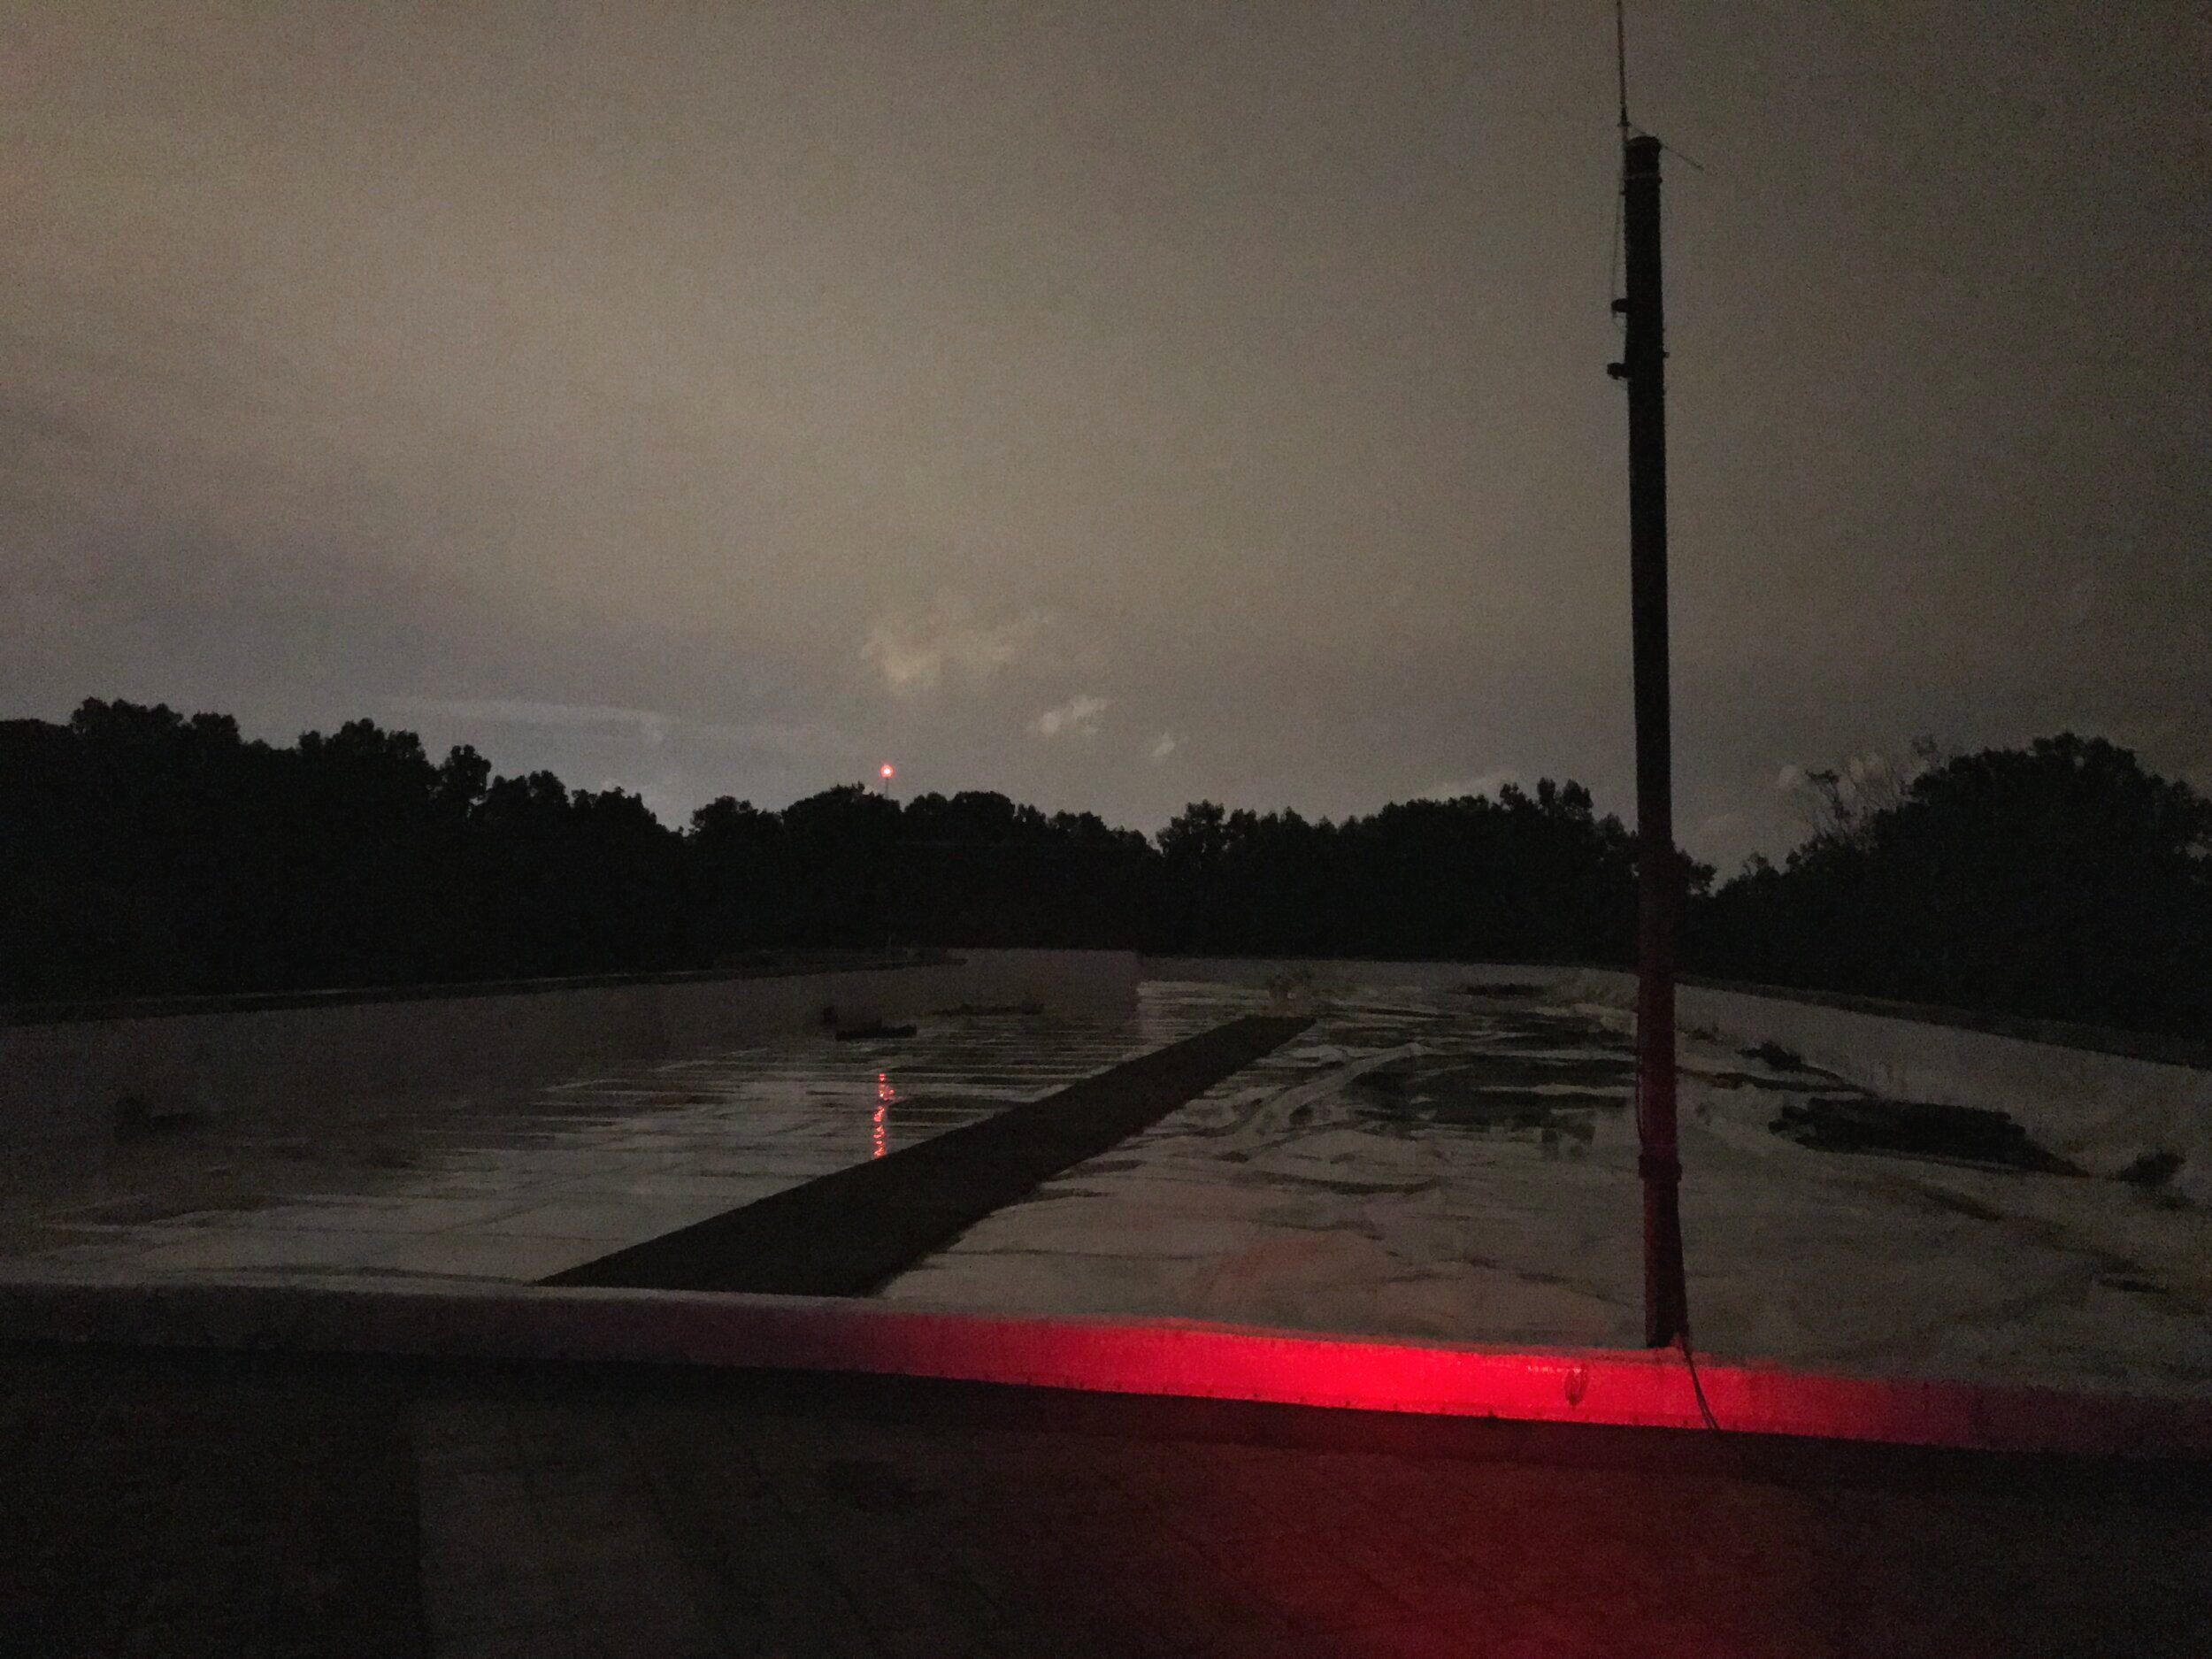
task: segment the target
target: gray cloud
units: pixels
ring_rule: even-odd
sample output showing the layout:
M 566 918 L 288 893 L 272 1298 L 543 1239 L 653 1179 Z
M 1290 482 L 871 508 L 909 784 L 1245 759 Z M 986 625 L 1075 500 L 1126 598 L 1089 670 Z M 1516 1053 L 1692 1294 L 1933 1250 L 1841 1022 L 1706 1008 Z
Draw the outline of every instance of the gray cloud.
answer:
M 1609 21 L 1598 12 L 1400 1 L 1250 13 L 1198 4 L 989 8 L 411 6 L 391 0 L 85 0 L 21 11 L 0 42 L 9 126 L 0 171 L 0 713 L 57 714 L 96 694 L 227 708 L 272 736 L 418 699 L 426 737 L 475 742 L 498 764 L 627 779 L 678 810 L 725 789 L 772 803 L 858 775 L 889 753 L 915 787 L 982 787 L 1155 827 L 1194 794 L 1334 816 L 1517 766 L 1589 782 L 1604 809 L 1631 807 L 1623 446 L 1607 276 L 1614 206 Z M 1653 10 L 1637 22 L 1640 118 L 1709 165 L 1667 181 L 1678 816 L 1709 858 L 1790 841 L 1773 775 L 1932 733 L 1961 749 L 2080 724 L 2201 779 L 2212 764 L 2212 566 L 2200 554 L 2212 509 L 2212 289 L 2201 280 L 2204 17 L 2180 0 L 2122 7 Z M 1126 744 L 1024 741 L 1025 727 L 1073 686 L 1110 703 Z M 1167 766 L 1133 733 L 1196 732 Z
M 963 599 L 941 598 L 923 612 L 894 611 L 879 618 L 871 628 L 860 655 L 878 670 L 887 688 L 899 696 L 913 695 L 935 689 L 950 672 L 969 685 L 981 684 L 1001 670 L 1025 660 L 1033 661 L 1050 618 L 1037 611 L 996 620 L 985 620 Z
M 1045 710 L 1030 722 L 1030 730 L 1040 735 L 1050 738 L 1064 733 L 1085 738 L 1095 735 L 1101 718 L 1111 705 L 1110 700 L 1086 694 L 1076 695 L 1064 703 Z

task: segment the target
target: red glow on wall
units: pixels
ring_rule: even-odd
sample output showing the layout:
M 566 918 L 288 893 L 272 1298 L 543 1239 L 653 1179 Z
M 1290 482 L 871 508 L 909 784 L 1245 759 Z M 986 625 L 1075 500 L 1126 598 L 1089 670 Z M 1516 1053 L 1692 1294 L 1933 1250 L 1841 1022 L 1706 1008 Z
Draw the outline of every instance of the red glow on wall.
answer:
M 1179 1319 L 987 1314 L 898 1307 L 864 1299 L 535 1287 L 501 1304 L 501 1318 L 487 1321 L 478 1298 L 441 1290 L 336 1290 L 305 1302 L 292 1286 L 178 1283 L 165 1286 L 0 1284 L 0 1325 L 56 1340 L 202 1346 L 259 1342 L 280 1325 L 288 1345 L 342 1351 L 601 1359 L 918 1376 L 1125 1393 L 1235 1399 L 1457 1417 L 1677 1427 L 1706 1432 L 1683 1357 L 1675 1351 L 1505 1348 L 1477 1344 L 1341 1337 Z M 2040 1388 L 1814 1372 L 1709 1358 L 1698 1366 L 1714 1416 L 1732 1432 L 2154 1458 L 2212 1456 L 2212 1400 L 2072 1393 Z

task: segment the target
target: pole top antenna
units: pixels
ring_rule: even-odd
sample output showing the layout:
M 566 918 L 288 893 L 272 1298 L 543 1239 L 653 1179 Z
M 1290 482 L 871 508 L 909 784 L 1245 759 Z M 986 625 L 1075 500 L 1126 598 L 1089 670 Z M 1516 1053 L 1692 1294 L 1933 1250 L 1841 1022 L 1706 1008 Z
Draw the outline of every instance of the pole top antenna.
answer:
M 1675 157 L 1697 172 L 1705 173 L 1704 165 L 1675 147 L 1635 127 L 1630 119 L 1627 95 L 1627 65 L 1625 43 L 1625 0 L 1615 0 L 1617 61 L 1617 124 L 1624 151 L 1632 139 L 1647 141 Z
M 1630 133 L 1631 126 L 1628 111 L 1624 16 L 1625 0 L 1616 0 L 1617 73 L 1618 126 L 1624 142 Z

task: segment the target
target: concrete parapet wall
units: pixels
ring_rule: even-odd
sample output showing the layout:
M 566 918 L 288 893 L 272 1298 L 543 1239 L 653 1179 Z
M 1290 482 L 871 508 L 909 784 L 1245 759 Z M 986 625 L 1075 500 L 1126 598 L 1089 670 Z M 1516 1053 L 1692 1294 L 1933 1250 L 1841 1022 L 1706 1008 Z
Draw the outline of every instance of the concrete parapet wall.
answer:
M 899 1021 L 950 1007 L 1033 1004 L 1074 1018 L 1123 1019 L 1133 1010 L 1139 964 L 1132 953 L 979 950 L 930 962 L 766 976 L 659 975 L 618 981 L 296 998 L 208 998 L 148 1011 L 72 1010 L 69 1018 L 42 1018 L 32 1010 L 0 1030 L 0 1189 L 99 1166 L 124 1115 L 312 1124 L 376 1102 L 509 1099 L 554 1080 L 818 1028 L 828 1009 L 845 1025 Z
M 19 1340 L 546 1361 L 617 1362 L 875 1374 L 1423 1414 L 1707 1431 L 1689 1371 L 1673 1351 L 1540 1348 L 1339 1337 L 1180 1320 L 995 1314 L 901 1307 L 870 1300 L 628 1290 L 467 1288 L 406 1280 L 371 1288 L 238 1282 L 128 1286 L 0 1279 L 0 1321 Z M 1698 1368 L 1708 1406 L 1724 1428 L 1744 1432 L 1994 1449 L 2168 1458 L 2212 1455 L 2212 1403 L 2197 1397 L 2094 1395 L 1946 1381 L 1832 1374 L 1707 1358 Z
M 1886 1097 L 2004 1111 L 2048 1148 L 2093 1174 L 2113 1175 L 2147 1155 L 2172 1154 L 2185 1160 L 2173 1185 L 2196 1202 L 2212 1202 L 2212 1070 L 1843 1007 L 1791 996 L 1686 984 L 1678 987 L 1678 1023 L 1740 1046 L 1774 1043 L 1813 1064 Z M 1583 970 L 1557 980 L 1553 994 L 1627 1019 L 1634 1005 L 1635 975 L 1622 971 Z
M 1572 967 L 1432 961 L 1293 957 L 1278 958 L 1176 956 L 1143 958 L 1145 979 L 1237 985 L 1266 989 L 1301 981 L 1321 990 L 1378 985 L 1409 985 L 1431 989 L 1498 985 L 1532 985 L 1548 988 L 1564 982 L 1579 972 Z
M 957 997 L 951 1002 L 939 1001 L 932 1008 L 956 1006 L 994 1007 L 1038 1006 L 1045 1010 L 1074 1018 L 1110 1020 L 1125 1019 L 1134 1014 L 1141 971 L 1140 959 L 1134 952 L 1113 951 L 997 949 L 958 950 Z

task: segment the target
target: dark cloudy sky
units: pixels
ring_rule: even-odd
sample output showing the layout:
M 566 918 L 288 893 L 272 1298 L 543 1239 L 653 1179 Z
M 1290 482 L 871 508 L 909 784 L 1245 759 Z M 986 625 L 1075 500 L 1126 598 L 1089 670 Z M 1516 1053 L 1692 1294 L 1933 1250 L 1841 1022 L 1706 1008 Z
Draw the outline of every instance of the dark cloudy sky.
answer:
M 1565 774 L 1630 807 L 1624 428 L 1609 288 L 1615 183 L 1610 7 L 1599 0 L 1509 4 L 626 4 L 8 3 L 0 27 L 0 714 L 58 717 L 87 695 L 227 710 L 273 739 L 361 713 L 584 784 L 637 787 L 666 816 L 726 791 L 772 805 L 895 759 L 913 788 L 987 787 L 1151 828 L 1193 797 L 1338 814 L 1417 793 Z M 1962 746 L 2073 727 L 2127 741 L 2166 771 L 2212 775 L 2212 16 L 2200 4 L 1786 4 L 1633 6 L 1637 115 L 1707 168 L 1668 167 L 1679 823 L 1693 850 L 1726 861 L 1792 837 L 1778 775 L 1929 733 Z

